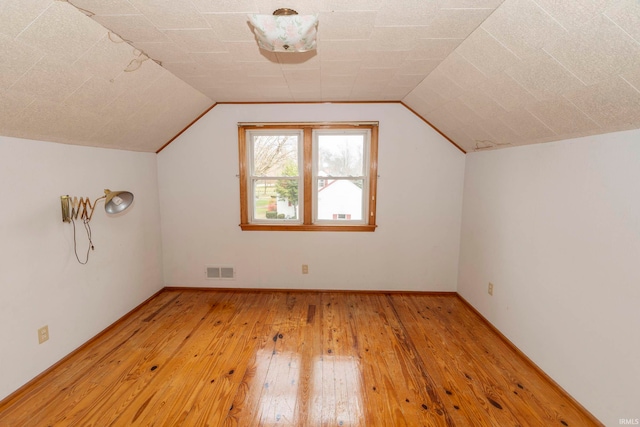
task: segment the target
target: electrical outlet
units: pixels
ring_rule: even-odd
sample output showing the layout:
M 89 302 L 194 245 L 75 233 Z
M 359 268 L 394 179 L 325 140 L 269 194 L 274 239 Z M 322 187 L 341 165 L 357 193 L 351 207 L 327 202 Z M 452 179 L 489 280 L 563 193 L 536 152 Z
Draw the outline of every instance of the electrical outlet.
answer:
M 302 264 L 302 274 L 308 274 L 309 272 L 309 270 L 308 265 L 304 264 L 303 266 Z
M 494 287 L 493 283 L 489 282 L 488 287 L 488 294 L 492 296 L 493 296 L 493 291 Z
M 39 344 L 41 344 L 48 340 L 49 338 L 49 333 L 48 326 L 44 326 L 38 329 L 38 336 Z

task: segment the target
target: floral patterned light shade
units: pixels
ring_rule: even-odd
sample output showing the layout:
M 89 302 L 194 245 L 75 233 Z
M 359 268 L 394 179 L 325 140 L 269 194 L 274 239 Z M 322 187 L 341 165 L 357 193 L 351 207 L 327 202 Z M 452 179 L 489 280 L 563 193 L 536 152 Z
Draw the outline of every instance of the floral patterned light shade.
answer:
M 248 15 L 249 21 L 252 25 L 260 48 L 271 51 L 278 52 L 304 52 L 316 49 L 316 29 L 319 18 L 315 15 L 264 15 L 253 14 Z

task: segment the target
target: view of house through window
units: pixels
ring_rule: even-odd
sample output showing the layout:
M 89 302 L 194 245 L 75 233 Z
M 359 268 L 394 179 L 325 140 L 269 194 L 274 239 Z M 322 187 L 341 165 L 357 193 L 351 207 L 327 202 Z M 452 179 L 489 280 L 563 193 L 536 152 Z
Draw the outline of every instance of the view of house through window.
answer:
M 315 131 L 314 136 L 315 147 L 317 152 L 314 177 L 317 182 L 316 190 L 314 194 L 316 202 L 316 213 L 315 218 L 320 221 L 331 220 L 362 221 L 364 216 L 367 189 L 365 185 L 366 178 L 365 163 L 366 158 L 365 141 L 368 137 L 368 133 L 360 131 L 347 132 Z
M 246 230 L 290 230 L 373 231 L 375 227 L 375 201 L 377 178 L 377 124 L 369 124 L 301 125 L 239 125 L 241 208 L 241 227 Z

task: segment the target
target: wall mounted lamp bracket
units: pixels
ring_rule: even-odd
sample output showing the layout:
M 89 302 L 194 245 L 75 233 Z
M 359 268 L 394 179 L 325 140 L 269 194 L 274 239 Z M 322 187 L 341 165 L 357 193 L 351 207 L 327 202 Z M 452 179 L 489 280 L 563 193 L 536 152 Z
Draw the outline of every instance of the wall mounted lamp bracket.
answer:
M 130 206 L 133 201 L 134 197 L 132 193 L 127 191 L 112 191 L 105 188 L 104 195 L 98 198 L 92 203 L 89 198 L 83 197 L 79 198 L 66 195 L 61 196 L 61 202 L 62 218 L 63 222 L 70 222 L 74 220 L 80 219 L 87 222 L 91 220 L 97 204 L 101 200 L 105 199 L 105 211 L 109 214 L 115 214 L 124 211 Z

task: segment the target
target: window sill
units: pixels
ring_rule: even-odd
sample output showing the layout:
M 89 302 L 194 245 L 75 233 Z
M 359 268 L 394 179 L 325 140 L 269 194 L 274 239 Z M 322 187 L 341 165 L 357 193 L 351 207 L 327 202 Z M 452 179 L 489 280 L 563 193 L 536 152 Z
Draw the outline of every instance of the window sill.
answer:
M 244 231 L 304 231 L 337 232 L 374 232 L 377 226 L 375 225 L 277 225 L 255 224 L 240 224 L 241 229 Z

